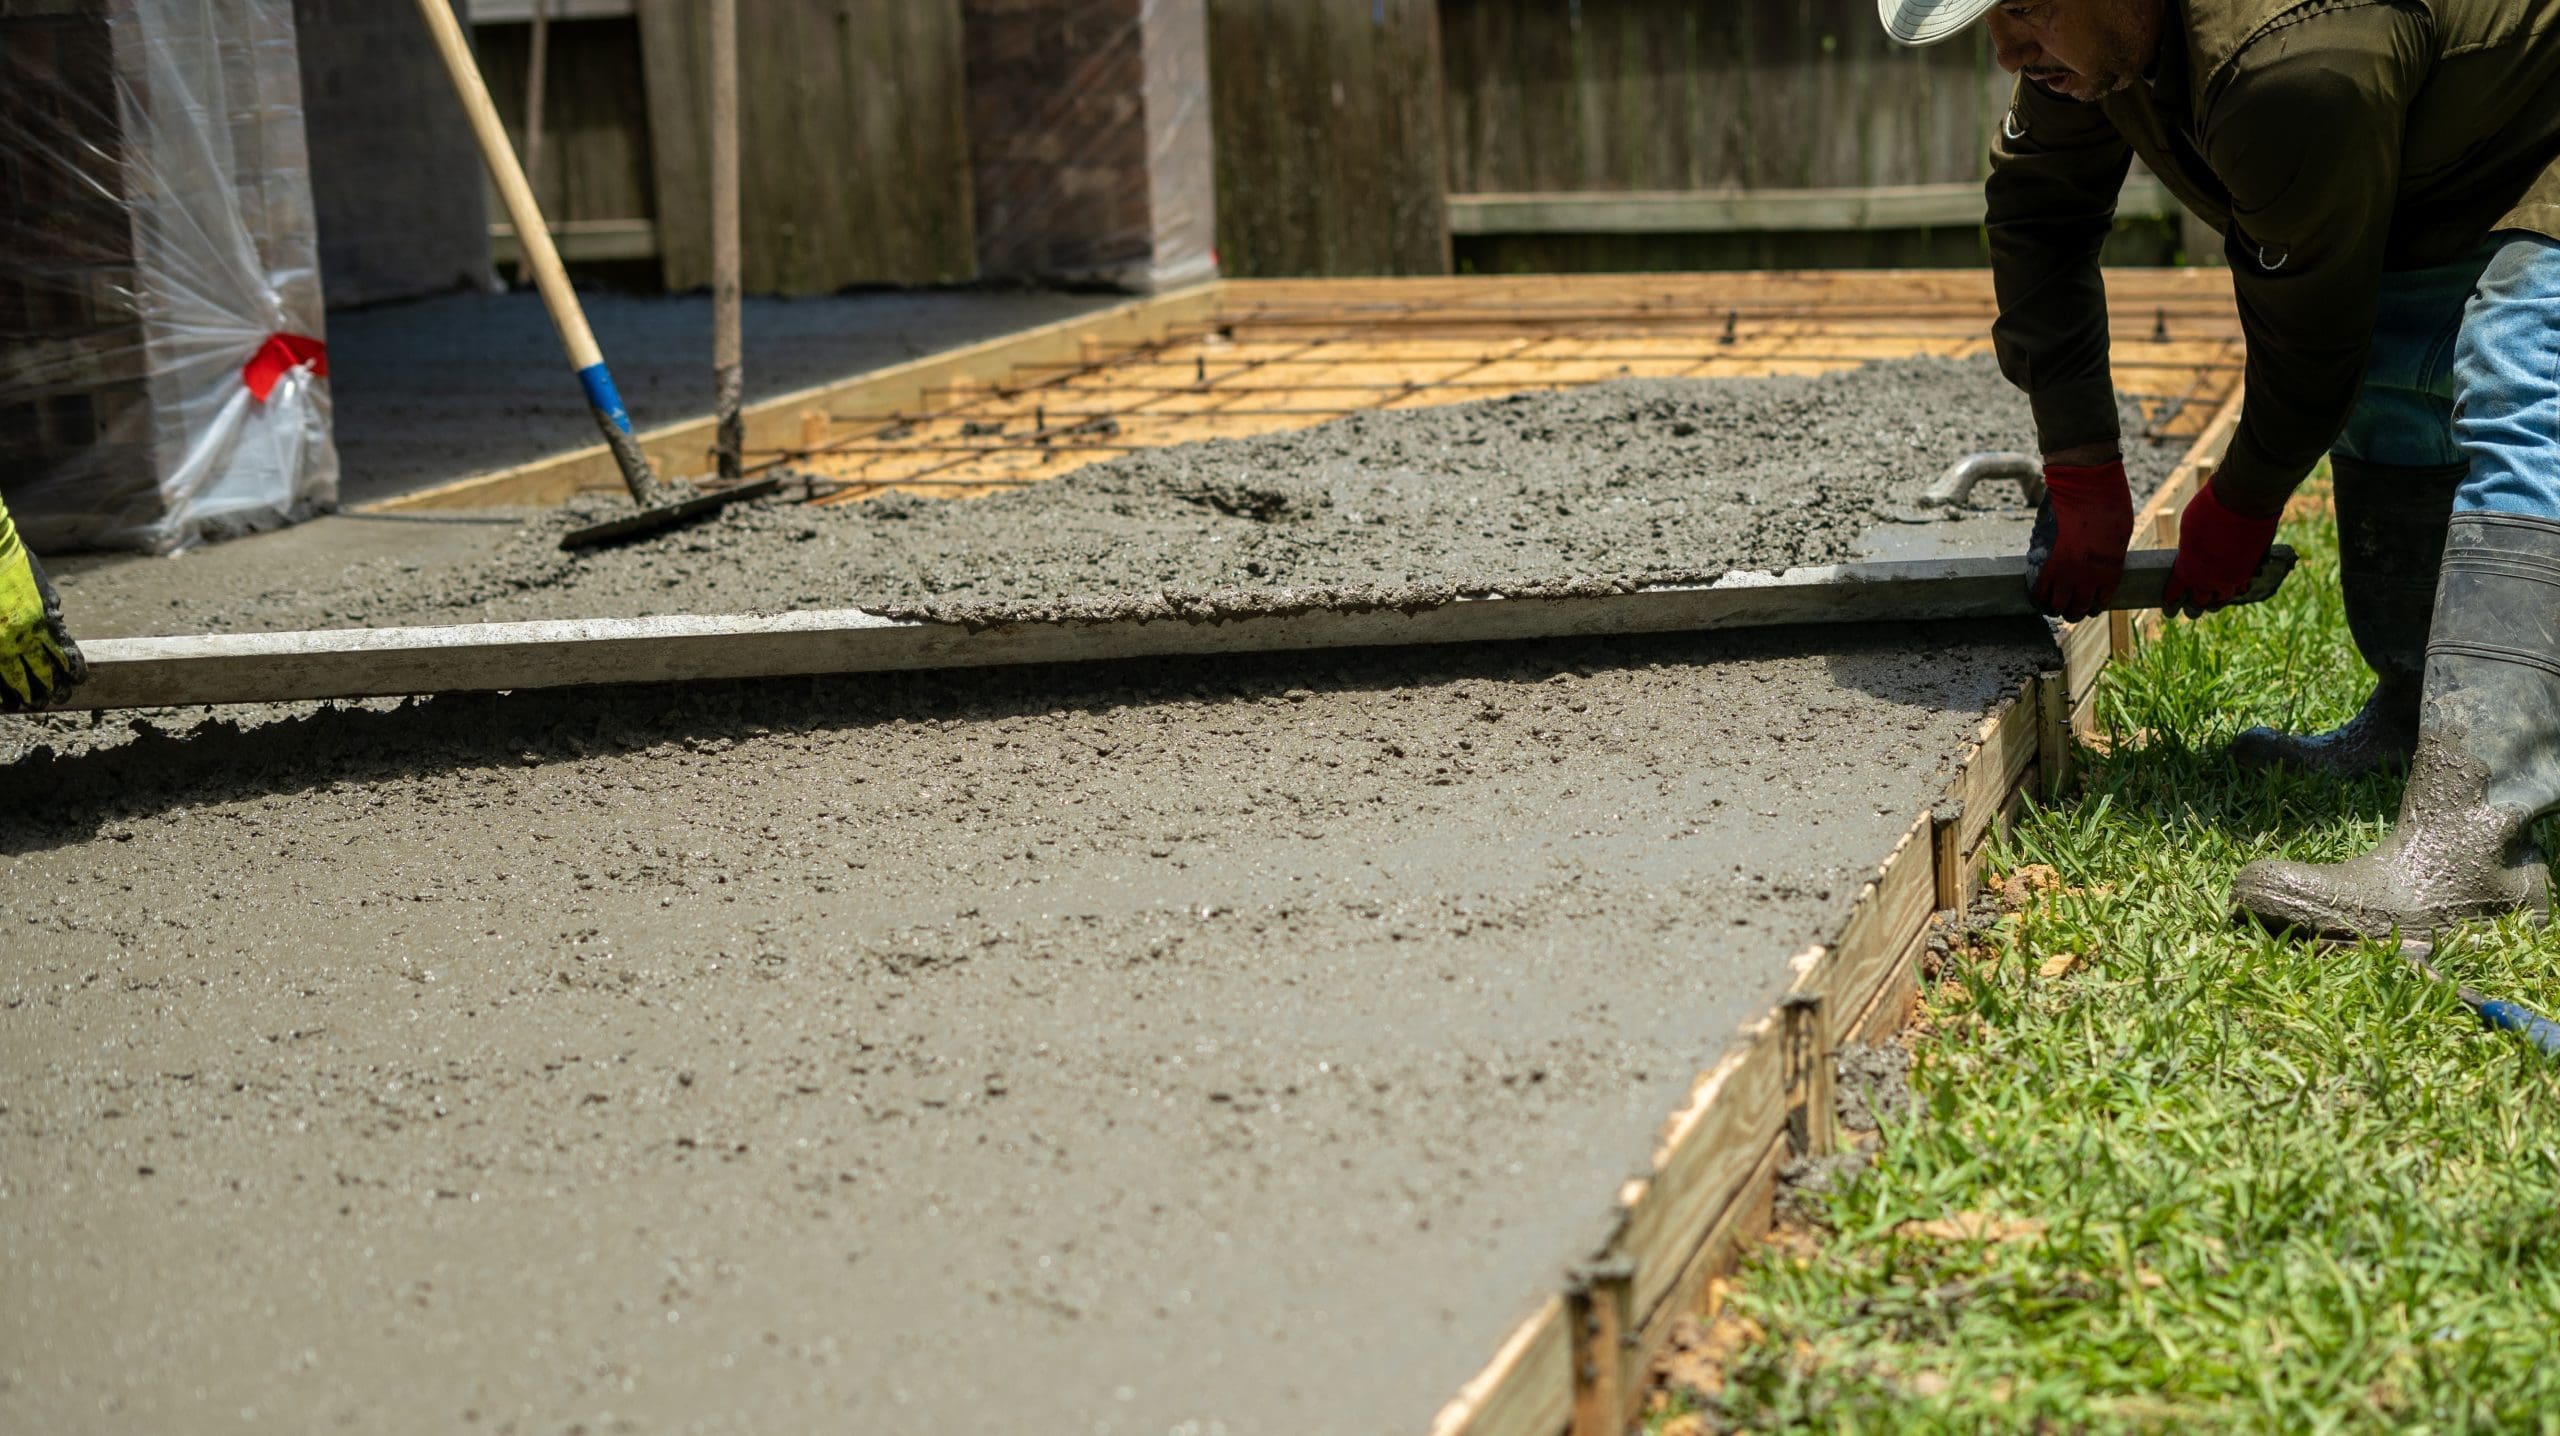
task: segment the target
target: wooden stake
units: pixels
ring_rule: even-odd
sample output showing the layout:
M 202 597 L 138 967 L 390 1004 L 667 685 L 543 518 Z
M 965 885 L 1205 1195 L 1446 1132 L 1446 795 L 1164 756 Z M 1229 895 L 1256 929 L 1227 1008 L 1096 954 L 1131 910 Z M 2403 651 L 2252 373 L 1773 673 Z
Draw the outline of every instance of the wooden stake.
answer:
M 2038 757 L 2042 794 L 2049 800 L 2063 791 L 2069 779 L 2073 746 L 2071 707 L 2067 677 L 2062 670 L 2051 670 L 2038 675 L 2036 686 L 2038 713 Z
M 1631 1321 L 1633 1263 L 1620 1259 L 1597 1265 L 1580 1273 L 1567 1297 L 1575 1351 L 1571 1436 L 1623 1436 L 1627 1423 L 1626 1356 Z
M 550 0 L 532 0 L 529 64 L 525 100 L 525 137 L 523 163 L 527 185 L 537 193 L 545 130 L 545 96 Z M 530 249 L 520 245 L 517 284 L 528 285 L 535 281 Z
M 725 483 L 741 480 L 744 442 L 742 356 L 742 248 L 741 244 L 737 0 L 710 0 L 710 180 L 712 211 L 713 325 L 713 378 L 716 431 L 714 450 L 717 475 Z
M 1833 1052 L 1824 1017 L 1824 1000 L 1820 993 L 1804 992 L 1789 996 L 1782 1005 L 1787 1069 L 1786 1129 L 1793 1156 L 1827 1156 L 1835 1145 Z

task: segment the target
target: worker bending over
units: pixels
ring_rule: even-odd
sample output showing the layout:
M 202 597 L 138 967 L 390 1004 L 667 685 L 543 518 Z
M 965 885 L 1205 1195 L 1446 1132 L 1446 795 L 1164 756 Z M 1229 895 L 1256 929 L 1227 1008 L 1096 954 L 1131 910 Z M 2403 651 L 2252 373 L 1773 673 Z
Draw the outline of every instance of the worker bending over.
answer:
M 0 713 L 28 711 L 48 705 L 85 677 L 85 666 L 61 619 L 59 602 L 40 565 L 20 540 L 4 503 L 0 500 Z
M 2337 937 L 2432 934 L 2446 925 L 2521 911 L 2547 922 L 2549 873 L 2530 831 L 2560 794 L 2560 0 L 1879 0 L 1886 29 L 1903 43 L 1928 44 L 1986 17 L 1999 64 L 2021 78 L 1993 149 L 1987 219 L 2000 313 L 1993 332 L 2003 371 L 2030 396 L 2049 492 L 2029 549 L 2039 605 L 2068 619 L 2100 612 L 2118 583 L 2133 513 L 2122 463 L 2099 257 L 2131 159 L 2138 156 L 2179 200 L 2223 235 L 2247 345 L 2246 399 L 2227 457 L 2184 511 L 2167 606 L 2192 616 L 2235 599 L 2270 548 L 2285 501 L 2326 451 L 2332 467 L 2348 625 L 2379 681 L 2361 712 L 2338 731 L 2306 737 L 2253 728 L 2232 745 L 2235 760 L 2346 775 L 2409 767 L 2399 821 L 2379 849 L 2340 865 L 2258 861 L 2235 880 L 2233 906 L 2269 925 Z

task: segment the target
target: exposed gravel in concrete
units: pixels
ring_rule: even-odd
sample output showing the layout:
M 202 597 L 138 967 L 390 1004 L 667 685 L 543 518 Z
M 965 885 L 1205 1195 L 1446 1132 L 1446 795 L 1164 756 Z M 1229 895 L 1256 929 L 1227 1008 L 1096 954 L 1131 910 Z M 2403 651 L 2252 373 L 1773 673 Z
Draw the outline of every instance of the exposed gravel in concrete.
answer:
M 1012 1423 L 1068 1432 L 1416 1430 L 1591 1243 L 1685 1084 L 1781 989 L 1786 956 L 1830 934 L 1988 706 L 2053 657 L 2041 625 L 1695 638 L 439 700 L 106 728 L 0 771 L 0 1426 L 15 1429 L 957 1430 Z M 1049 602 L 1029 576 L 1073 552 L 1080 588 L 1461 582 L 1467 553 L 1528 577 L 1803 561 L 1855 542 L 1851 458 L 1798 449 L 1813 506 L 1780 464 L 1742 481 L 1681 449 L 1680 412 L 1749 403 L 1641 385 L 1589 396 L 1591 462 L 1513 430 L 1517 463 L 1469 472 L 1469 444 L 1422 447 L 1419 418 L 1312 439 L 1283 481 L 1334 542 L 1297 545 L 1291 520 L 1180 497 L 1212 465 L 1200 452 L 1119 466 L 1057 487 L 959 510 L 758 511 L 720 530 L 479 595 L 461 562 L 238 565 L 229 615 L 288 623 L 891 601 Z M 2014 443 L 2009 396 L 1980 369 L 1916 406 L 1958 412 L 1950 448 Z M 1674 484 L 1732 485 L 1717 522 L 1666 510 Z M 99 595 L 188 569 L 94 568 L 65 586 Z M 1416 479 L 1360 479 L 1369 443 L 1398 445 Z M 1530 404 L 1441 416 L 1453 437 L 1514 421 Z M 1659 404 L 1666 437 L 1637 444 L 1610 415 Z M 1455 532 L 1470 484 L 1511 519 Z M 1720 532 L 1757 511 L 1768 550 Z M 1295 564 L 1256 575 L 1230 543 Z M 1762 446 L 1802 441 L 1804 427 L 1771 420 Z M 1882 488 L 1925 478 L 1937 448 Z
M 1462 592 L 1712 577 L 1738 566 L 1771 568 L 1852 558 L 1862 535 L 1915 501 L 1954 456 L 2020 444 L 2027 410 L 1987 361 L 1916 360 L 1818 376 L 1741 382 L 1634 380 L 1429 410 L 1362 414 L 1308 431 L 1147 451 L 1011 494 L 960 504 L 901 496 L 817 510 L 794 504 L 732 507 L 715 521 L 623 549 L 565 556 L 556 535 L 617 506 L 604 498 L 530 524 L 491 560 L 451 573 L 414 575 L 383 558 L 317 590 L 287 585 L 240 593 L 213 613 L 216 628 L 251 628 L 847 606 L 969 620 L 1280 606 L 1351 598 L 1390 603 Z M 2171 447 L 2140 446 L 2129 461 L 2146 489 L 2175 463 Z M 2015 488 L 1985 486 L 1983 501 L 2016 504 Z

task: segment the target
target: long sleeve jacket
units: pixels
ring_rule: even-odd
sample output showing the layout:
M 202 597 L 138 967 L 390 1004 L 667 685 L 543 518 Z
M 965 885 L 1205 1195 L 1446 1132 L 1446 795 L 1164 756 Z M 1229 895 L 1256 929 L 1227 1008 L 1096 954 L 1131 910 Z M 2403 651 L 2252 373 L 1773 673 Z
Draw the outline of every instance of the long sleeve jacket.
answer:
M 2145 80 L 2094 104 L 2067 100 L 2022 80 L 1993 151 L 1987 219 L 2000 311 L 1993 335 L 2004 372 L 2028 393 L 2046 451 L 2118 438 L 2099 255 L 2130 160 L 2138 155 L 2182 203 L 2224 235 L 2247 346 L 2246 397 L 2239 428 L 2216 482 L 2228 499 L 2270 513 L 2313 466 L 2341 428 L 2362 383 L 2383 273 L 2452 262 L 2503 229 L 2560 237 L 2560 0 L 2175 0 L 2160 55 Z

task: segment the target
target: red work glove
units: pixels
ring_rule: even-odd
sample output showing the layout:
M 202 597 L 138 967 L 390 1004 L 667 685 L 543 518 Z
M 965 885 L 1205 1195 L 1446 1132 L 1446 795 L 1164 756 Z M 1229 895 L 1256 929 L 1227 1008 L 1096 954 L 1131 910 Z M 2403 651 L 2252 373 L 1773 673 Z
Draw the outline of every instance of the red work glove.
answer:
M 2047 493 L 2029 542 L 2029 588 L 2038 608 L 2049 615 L 2077 621 L 2106 610 L 2120 581 L 2133 528 L 2133 512 L 2125 469 L 2120 459 L 2093 466 L 2046 464 L 2043 475 Z
M 2217 496 L 2214 484 L 2207 482 L 2183 510 L 2179 530 L 2180 540 L 2170 579 L 2164 591 L 2163 610 L 2193 618 L 2232 602 L 2247 590 L 2268 553 L 2278 530 L 2278 517 L 2253 518 L 2231 511 Z

